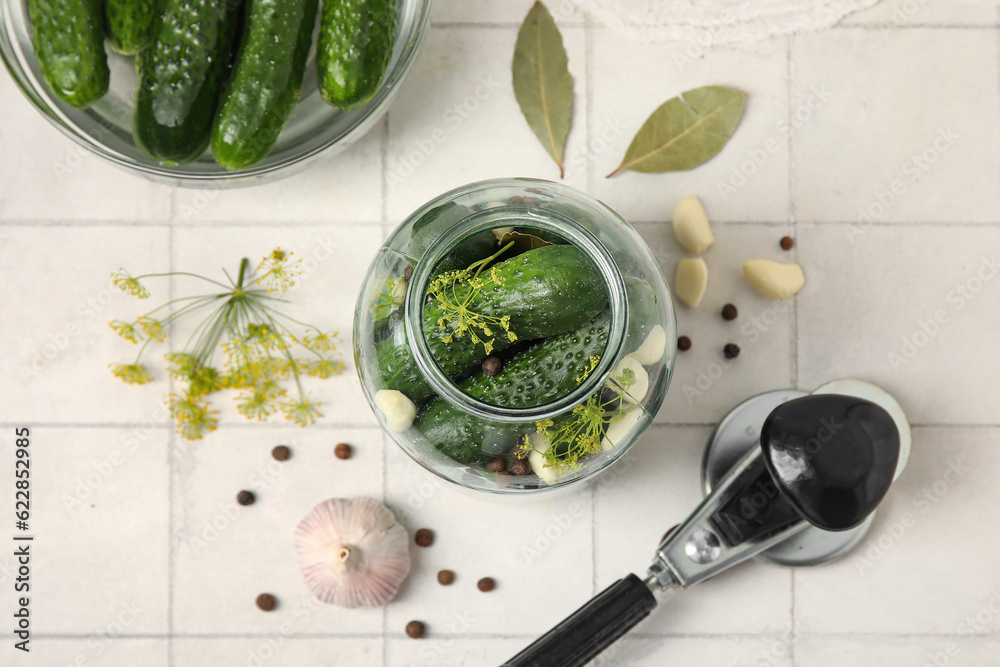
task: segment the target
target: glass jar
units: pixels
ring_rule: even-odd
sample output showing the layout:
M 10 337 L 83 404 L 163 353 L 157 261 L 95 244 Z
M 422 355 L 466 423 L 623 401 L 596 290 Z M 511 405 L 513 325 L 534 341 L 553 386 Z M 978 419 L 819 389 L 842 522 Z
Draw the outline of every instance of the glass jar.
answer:
M 363 282 L 355 314 L 354 333 L 355 360 L 365 395 L 382 425 L 409 456 L 436 475 L 467 488 L 501 494 L 539 493 L 576 485 L 608 468 L 637 441 L 664 400 L 676 353 L 676 328 L 671 299 L 660 266 L 639 234 L 609 207 L 565 185 L 533 179 L 498 179 L 466 185 L 428 202 L 395 229 L 374 260 Z

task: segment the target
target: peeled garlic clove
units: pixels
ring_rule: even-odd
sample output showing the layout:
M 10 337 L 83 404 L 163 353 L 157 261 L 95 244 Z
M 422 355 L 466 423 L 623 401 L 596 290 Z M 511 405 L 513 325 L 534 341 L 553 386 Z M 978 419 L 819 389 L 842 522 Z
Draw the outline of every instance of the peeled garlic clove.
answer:
M 641 364 L 646 365 L 650 365 L 657 362 L 662 358 L 666 345 L 666 338 L 665 331 L 661 325 L 655 325 L 639 348 L 628 356 L 636 360 Z
M 607 451 L 612 449 L 624 441 L 633 428 L 639 421 L 643 413 L 642 409 L 634 408 L 624 413 L 610 423 L 602 441 L 602 450 Z
M 391 600 L 410 571 L 409 541 L 407 532 L 395 519 L 393 513 L 377 501 L 366 498 L 351 499 L 331 499 L 317 505 L 299 524 L 295 532 L 295 547 L 306 584 L 315 597 L 325 603 L 351 608 L 362 606 L 381 606 Z
M 626 403 L 637 404 L 646 396 L 649 384 L 648 375 L 639 361 L 629 355 L 621 359 L 612 372 L 605 386 L 623 397 Z
M 753 260 L 743 263 L 743 272 L 751 285 L 758 293 L 767 298 L 778 300 L 792 297 L 803 287 L 805 279 L 802 269 L 797 263 L 785 264 L 767 260 Z
M 541 434 L 533 433 L 529 436 L 532 449 L 529 452 L 527 459 L 532 471 L 541 479 L 551 486 L 557 484 L 567 471 L 556 465 L 546 465 L 546 461 L 543 455 L 552 444 L 547 437 Z
M 702 258 L 685 258 L 678 262 L 675 278 L 674 288 L 679 301 L 692 308 L 696 308 L 703 297 L 706 289 L 708 278 L 707 266 Z
M 673 219 L 673 229 L 678 242 L 688 251 L 700 254 L 709 248 L 714 242 L 714 237 L 710 228 L 708 219 L 703 207 L 696 196 L 690 195 L 681 200 L 675 208 Z
M 416 416 L 416 406 L 410 399 L 401 392 L 396 390 L 380 390 L 375 395 L 374 400 L 377 407 L 385 419 L 385 429 L 392 431 L 405 431 L 411 426 Z

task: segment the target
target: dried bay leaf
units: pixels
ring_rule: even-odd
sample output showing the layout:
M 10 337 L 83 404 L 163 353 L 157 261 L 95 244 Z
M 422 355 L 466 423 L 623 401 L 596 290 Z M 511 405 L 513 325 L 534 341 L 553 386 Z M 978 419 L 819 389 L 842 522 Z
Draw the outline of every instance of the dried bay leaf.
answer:
M 720 86 L 708 86 L 688 91 L 666 102 L 653 112 L 633 139 L 621 164 L 609 177 L 625 170 L 647 173 L 687 170 L 702 164 L 720 152 L 732 135 L 741 118 L 745 97 L 742 91 Z
M 537 236 L 522 232 L 512 231 L 504 234 L 499 241 L 499 247 L 505 246 L 509 243 L 513 242 L 514 244 L 503 258 L 508 259 L 514 256 L 522 254 L 531 250 L 547 246 L 554 245 L 554 244 Z
M 533 132 L 560 168 L 560 178 L 564 175 L 563 163 L 564 149 L 572 115 L 573 91 L 573 80 L 568 69 L 568 61 L 561 34 L 545 5 L 537 1 L 526 17 L 519 31 L 513 58 L 512 69 L 514 93 L 523 114 Z

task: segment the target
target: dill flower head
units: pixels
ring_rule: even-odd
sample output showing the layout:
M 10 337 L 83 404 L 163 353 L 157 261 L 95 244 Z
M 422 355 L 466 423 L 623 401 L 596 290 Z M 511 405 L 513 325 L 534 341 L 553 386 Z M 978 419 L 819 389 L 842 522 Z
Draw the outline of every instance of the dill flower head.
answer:
M 185 386 L 182 392 L 170 395 L 167 404 L 181 436 L 197 440 L 217 427 L 216 412 L 209 407 L 209 396 L 224 389 L 237 389 L 236 409 L 248 419 L 265 420 L 280 411 L 290 421 L 305 426 L 322 416 L 316 404 L 306 396 L 301 380 L 305 375 L 324 379 L 341 372 L 345 364 L 330 355 L 336 351 L 336 332 L 326 332 L 288 316 L 278 308 L 284 302 L 269 293 L 289 289 L 300 272 L 299 262 L 291 259 L 292 253 L 277 248 L 260 263 L 257 278 L 252 278 L 248 260 L 242 260 L 236 281 L 224 271 L 228 283 L 186 272 L 133 277 L 123 270 L 116 274 L 115 285 L 144 299 L 149 294 L 139 281 L 143 278 L 179 276 L 198 279 L 211 286 L 210 292 L 180 297 L 151 310 L 130 322 L 115 320 L 110 323 L 111 328 L 131 343 L 142 343 L 134 363 L 112 366 L 113 374 L 128 383 L 141 384 L 153 379 L 140 360 L 150 344 L 165 342 L 171 322 L 202 313 L 184 350 L 166 353 L 168 374 Z M 295 393 L 292 397 L 281 382 L 292 381 Z
M 147 299 L 150 295 L 148 290 L 135 278 L 130 275 L 122 268 L 112 273 L 113 283 L 117 288 L 126 293 L 135 296 L 140 299 Z

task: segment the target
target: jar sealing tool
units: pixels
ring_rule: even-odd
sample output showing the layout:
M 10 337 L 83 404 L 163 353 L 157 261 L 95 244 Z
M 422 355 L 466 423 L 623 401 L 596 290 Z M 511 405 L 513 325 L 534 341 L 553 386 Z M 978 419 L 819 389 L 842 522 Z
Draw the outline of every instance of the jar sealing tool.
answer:
M 632 573 L 617 581 L 507 663 L 503 667 L 577 667 L 587 663 L 651 613 L 658 603 L 653 593 L 676 594 L 751 558 L 784 566 L 814 565 L 838 559 L 859 543 L 871 526 L 877 506 L 907 463 L 911 442 L 909 424 L 899 404 L 880 387 L 860 380 L 835 380 L 810 393 L 796 390 L 773 391 L 753 397 L 734 408 L 720 423 L 711 436 L 701 467 L 705 499 L 683 523 L 671 530 L 659 546 L 645 580 Z

